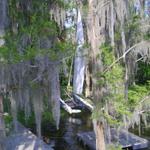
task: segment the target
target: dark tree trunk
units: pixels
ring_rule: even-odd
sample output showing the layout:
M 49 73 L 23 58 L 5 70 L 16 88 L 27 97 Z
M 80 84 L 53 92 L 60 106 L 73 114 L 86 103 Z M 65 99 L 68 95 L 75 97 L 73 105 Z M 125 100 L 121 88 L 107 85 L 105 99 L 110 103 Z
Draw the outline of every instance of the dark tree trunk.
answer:
M 3 114 L 3 98 L 4 97 L 0 96 L 0 150 L 4 150 L 4 144 L 5 132 L 5 128 Z
M 85 75 L 86 73 L 85 81 L 86 81 L 85 94 L 86 97 L 90 97 L 91 96 L 90 89 L 90 73 L 88 64 L 86 68 L 86 72 Z

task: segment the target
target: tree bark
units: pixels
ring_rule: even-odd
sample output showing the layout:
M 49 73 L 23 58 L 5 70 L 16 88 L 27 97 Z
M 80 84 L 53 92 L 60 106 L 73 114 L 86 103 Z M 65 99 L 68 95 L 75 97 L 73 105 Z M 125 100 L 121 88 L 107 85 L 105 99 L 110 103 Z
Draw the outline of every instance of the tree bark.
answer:
M 4 150 L 4 139 L 6 134 L 5 133 L 5 128 L 3 114 L 3 98 L 4 97 L 0 96 L 0 150 Z
M 89 9 L 87 25 L 87 29 L 88 41 L 91 47 L 92 65 L 92 85 L 93 99 L 94 104 L 95 102 L 95 107 L 98 103 L 102 103 L 101 102 L 103 95 L 102 89 L 103 85 L 99 85 L 98 82 L 100 80 L 104 80 L 97 75 L 103 72 L 103 66 L 101 58 L 101 54 L 100 47 L 105 41 L 105 29 L 106 23 L 105 14 L 106 16 L 105 10 L 106 12 L 105 6 L 101 8 L 101 4 L 105 4 L 105 1 L 101 0 L 103 1 L 97 0 L 99 1 L 93 0 L 89 0 Z M 94 128 L 96 136 L 96 150 L 105 150 L 105 142 L 104 135 L 103 124 L 100 120 L 99 121 L 100 115 L 98 119 L 97 117 L 95 121 L 94 119 Z
M 95 121 L 94 120 L 94 124 L 93 122 L 95 131 L 96 139 L 96 150 L 105 150 L 106 149 L 105 146 L 104 131 L 103 124 L 101 122 Z
M 5 33 L 5 30 L 7 22 L 7 0 L 0 0 L 0 47 L 4 45 L 5 43 L 4 37 Z M 4 150 L 5 148 L 4 149 L 4 145 L 3 141 L 4 143 L 5 133 L 5 128 L 3 114 L 3 98 L 0 92 L 0 150 Z
M 114 4 L 113 0 L 111 0 L 110 4 L 111 2 L 110 6 L 111 4 L 111 45 L 114 49 L 115 44 L 114 35 L 114 27 L 115 23 L 114 18 Z
M 86 83 L 85 92 L 85 96 L 88 97 L 90 96 L 90 77 L 89 66 L 87 64 L 85 75 L 87 76 L 85 77 Z

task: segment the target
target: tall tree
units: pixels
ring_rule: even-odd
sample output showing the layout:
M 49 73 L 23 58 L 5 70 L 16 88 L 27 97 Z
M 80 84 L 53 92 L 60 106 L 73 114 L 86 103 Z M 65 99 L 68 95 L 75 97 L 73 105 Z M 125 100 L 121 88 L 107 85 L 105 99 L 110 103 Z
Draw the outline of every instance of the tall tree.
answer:
M 98 83 L 99 80 L 103 80 L 103 78 L 99 78 L 98 74 L 102 73 L 103 69 L 103 66 L 101 58 L 101 52 L 99 48 L 101 44 L 103 44 L 105 41 L 105 28 L 106 24 L 105 19 L 106 15 L 105 11 L 106 11 L 105 1 L 103 0 L 89 0 L 88 3 L 88 10 L 87 31 L 88 41 L 91 47 L 92 65 L 92 77 L 93 89 L 92 87 L 93 95 L 93 101 L 95 102 L 95 106 L 96 105 L 102 101 L 103 94 L 102 89 L 103 87 L 100 85 Z M 93 121 L 94 129 L 96 136 L 96 149 L 99 150 L 105 150 L 105 144 L 103 124 L 102 120 L 99 118 L 95 118 Z M 100 108 L 98 109 L 103 109 L 101 108 Z
M 73 83 L 73 92 L 77 94 L 82 94 L 83 90 L 84 81 L 85 71 L 85 64 L 86 66 L 85 60 L 84 47 L 83 49 L 84 41 L 84 33 L 82 19 L 80 9 L 79 7 L 77 10 L 78 15 L 77 16 L 77 29 L 76 29 L 77 31 L 76 36 L 77 44 L 77 48 L 75 56 L 74 64 L 74 68 Z
M 117 121 L 124 123 L 123 127 L 127 127 L 130 123 L 129 118 L 127 114 L 133 111 L 124 108 L 130 107 L 126 104 L 128 104 L 128 87 L 132 84 L 131 80 L 134 73 L 135 68 L 135 64 L 139 51 L 138 49 L 144 44 L 140 43 L 135 45 L 134 44 L 136 40 L 129 44 L 127 37 L 132 31 L 129 33 L 127 32 L 126 23 L 132 15 L 131 10 L 133 6 L 133 3 L 126 1 L 114 0 L 116 1 L 90 0 L 88 2 L 87 34 L 88 38 L 88 42 L 91 46 L 92 64 L 92 72 L 93 96 L 93 100 L 95 104 L 95 112 L 98 111 L 100 112 L 98 116 L 94 117 L 94 129 L 96 136 L 96 150 L 102 150 L 106 149 L 105 144 L 105 140 L 104 135 L 106 134 L 104 128 L 106 125 L 104 120 L 109 118 L 105 116 L 109 115 L 114 117 L 118 119 L 115 115 L 116 114 L 120 116 L 120 120 Z M 123 59 L 122 63 L 125 64 L 120 66 L 116 65 L 121 59 Z M 106 95 L 112 96 L 108 103 L 104 100 L 107 99 Z M 147 51 L 148 47 L 147 42 L 143 42 L 145 43 L 145 47 L 143 51 Z M 101 56 L 103 46 L 104 46 L 105 52 L 104 56 Z M 117 44 L 116 37 L 117 34 L 119 34 L 119 41 Z M 120 113 L 118 106 L 123 110 L 124 114 Z M 115 54 L 119 57 L 115 62 Z M 109 106 L 112 110 L 110 111 L 108 110 Z M 110 65 L 107 69 L 106 66 L 109 64 Z M 125 74 L 123 73 L 123 69 L 125 70 Z M 124 79 L 122 78 L 123 74 L 125 77 Z M 111 52 L 112 47 L 114 50 Z M 124 93 L 123 90 L 123 84 L 124 86 Z M 134 53 L 130 53 L 131 50 Z M 130 54 L 134 54 L 134 58 L 132 55 Z M 113 62 L 114 60 L 116 67 Z M 108 74 L 105 72 L 110 72 Z M 133 37 L 136 39 L 136 36 Z M 115 74 L 112 72 L 116 72 Z
M 5 132 L 5 128 L 4 119 L 3 114 L 4 116 L 3 107 L 3 98 L 1 94 L 0 96 L 0 149 L 2 150 L 6 150 L 4 149 L 4 145 L 5 135 L 6 137 Z
M 4 87 L 2 79 L 3 79 L 2 76 L 2 68 L 0 68 L 0 81 L 1 79 L 0 84 L 0 149 L 3 150 L 4 150 L 4 144 L 5 132 L 4 117 L 3 118 L 4 113 L 3 108 L 3 99 L 2 92 Z M 0 0 L 0 47 L 2 47 L 5 43 L 4 37 L 5 35 L 5 31 L 8 19 L 7 21 L 7 0 Z
M 41 137 L 41 124 L 43 108 L 43 98 L 46 97 L 47 101 L 46 103 L 50 104 L 49 108 L 53 115 L 54 120 L 56 124 L 57 129 L 59 128 L 60 110 L 60 103 L 59 99 L 60 97 L 59 74 L 59 68 L 61 64 L 63 58 L 69 55 L 69 51 L 72 47 L 69 42 L 61 40 L 62 31 L 64 30 L 65 12 L 64 5 L 63 1 L 39 1 L 35 0 L 31 1 L 18 0 L 20 1 L 10 0 L 8 5 L 9 9 L 9 29 L 5 38 L 5 43 L 0 38 L 0 42 L 4 44 L 0 48 L 0 73 L 1 77 L 0 86 L 4 86 L 5 90 L 10 94 L 11 110 L 13 118 L 14 125 L 17 130 L 17 116 L 18 110 L 25 110 L 25 117 L 29 117 L 32 109 L 34 111 L 37 128 L 37 134 Z M 0 23 L 0 30 L 1 38 L 4 34 L 4 25 L 6 22 L 5 16 L 6 16 L 6 0 L 1 0 L 0 11 L 3 11 L 0 15 L 2 21 Z M 30 108 L 33 106 L 33 109 Z

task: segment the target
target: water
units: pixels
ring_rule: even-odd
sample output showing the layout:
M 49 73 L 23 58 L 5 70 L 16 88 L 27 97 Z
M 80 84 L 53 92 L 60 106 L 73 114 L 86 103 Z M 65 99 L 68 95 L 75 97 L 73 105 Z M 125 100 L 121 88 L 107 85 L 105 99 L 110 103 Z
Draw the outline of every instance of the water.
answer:
M 81 131 L 91 131 L 92 129 L 92 122 L 90 118 L 91 115 L 90 112 L 84 111 L 80 114 L 72 115 L 68 115 L 65 111 L 65 114 L 61 117 L 60 126 L 60 130 L 57 131 L 55 125 L 53 125 L 47 122 L 42 125 L 42 134 L 44 141 L 48 144 L 54 145 L 54 149 L 57 150 L 87 150 L 80 145 L 79 144 L 76 138 L 77 133 Z M 150 140 L 150 128 L 144 128 L 143 126 L 141 134 L 142 133 L 141 137 L 145 138 L 149 140 Z M 138 135 L 138 128 L 134 128 L 136 129 L 130 131 L 134 133 L 134 134 Z M 146 149 L 149 150 L 150 150 L 150 148 Z
M 60 130 L 58 131 L 55 130 L 55 128 L 47 124 L 43 129 L 42 129 L 44 137 L 44 140 L 48 143 L 53 141 L 53 143 L 50 143 L 55 145 L 54 149 L 57 150 L 84 150 L 82 146 L 79 145 L 76 139 L 76 134 L 80 131 L 88 131 L 92 130 L 92 123 L 90 117 L 90 113 L 88 112 L 83 112 L 82 114 L 70 115 L 72 116 L 66 115 L 61 119 L 60 126 Z M 49 140 L 50 138 L 50 142 Z
M 92 122 L 90 118 L 90 112 L 84 111 L 80 114 L 72 115 L 65 114 L 62 118 L 60 122 L 60 130 L 58 131 L 56 131 L 55 127 L 50 125 L 51 124 L 45 124 L 42 129 L 42 133 L 44 137 L 45 142 L 56 145 L 55 146 L 54 149 L 57 150 L 86 150 L 77 142 L 76 135 L 77 133 L 81 131 L 91 131 L 92 129 Z M 150 140 L 150 128 L 143 128 L 142 132 L 142 137 L 147 139 Z M 130 132 L 132 132 L 137 135 L 138 135 L 138 131 L 139 130 L 135 129 Z M 149 149 L 146 150 L 150 150 L 150 147 Z
M 134 129 L 129 130 L 136 135 L 137 135 L 148 140 L 149 140 L 149 148 L 146 150 L 150 150 L 150 126 L 146 128 L 142 123 L 141 130 L 141 135 L 139 135 L 139 131 L 138 127 L 134 127 L 136 128 Z

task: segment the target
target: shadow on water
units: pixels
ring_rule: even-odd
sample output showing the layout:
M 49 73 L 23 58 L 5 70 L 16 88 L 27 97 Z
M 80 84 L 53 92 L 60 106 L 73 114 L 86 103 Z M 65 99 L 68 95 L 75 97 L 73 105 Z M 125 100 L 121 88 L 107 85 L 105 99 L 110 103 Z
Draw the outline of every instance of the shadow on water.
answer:
M 81 114 L 69 115 L 66 112 L 65 115 L 61 118 L 60 125 L 60 129 L 57 131 L 54 125 L 53 126 L 47 122 L 42 127 L 42 133 L 44 141 L 48 144 L 49 144 L 53 145 L 55 150 L 88 150 L 85 147 L 85 149 L 81 146 L 79 144 L 77 141 L 76 136 L 77 132 L 84 131 L 91 131 L 92 129 L 92 122 L 90 118 L 91 115 L 90 112 L 89 112 L 85 110 Z M 144 128 L 143 126 L 141 133 L 142 133 L 141 136 L 142 137 L 149 140 L 150 142 L 150 128 Z M 130 131 L 138 136 L 138 131 L 136 128 L 133 130 Z M 150 145 L 149 148 L 146 150 L 150 150 Z
M 86 110 L 83 110 L 83 112 L 79 114 L 74 114 L 70 115 L 63 111 L 63 115 L 61 118 L 60 123 L 60 127 L 57 131 L 55 125 L 46 120 L 43 124 L 42 122 L 42 136 L 44 141 L 48 144 L 53 145 L 54 150 L 87 150 L 87 148 L 84 149 L 77 141 L 76 136 L 78 132 L 83 131 L 90 131 L 92 130 L 92 126 L 91 113 Z M 150 127 L 148 128 L 144 128 L 146 127 L 142 126 L 141 131 L 141 137 L 142 137 L 149 140 L 150 142 Z M 136 135 L 138 135 L 138 127 L 133 130 L 133 129 L 129 130 Z M 36 132 L 35 128 L 35 124 L 33 124 L 30 128 L 34 134 Z M 149 148 L 146 150 L 150 150 L 150 145 Z
M 54 149 L 57 150 L 84 150 L 79 144 L 76 139 L 76 136 L 77 132 L 82 131 L 88 131 L 92 130 L 92 122 L 90 118 L 90 112 L 86 111 L 84 111 L 80 114 L 71 115 L 65 114 L 62 119 L 61 117 L 60 126 L 60 128 L 57 132 L 55 128 L 56 127 L 54 127 L 47 123 L 48 124 L 44 124 L 44 125 L 42 128 L 42 134 L 44 138 L 44 141 L 47 143 L 54 145 Z
M 137 125 L 134 129 L 130 129 L 130 131 L 136 135 L 146 139 L 149 141 L 149 148 L 145 150 L 150 150 L 150 125 L 149 127 L 145 127 L 145 125 L 143 124 L 141 124 L 140 135 L 139 132 L 139 128 Z

